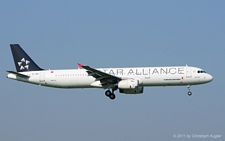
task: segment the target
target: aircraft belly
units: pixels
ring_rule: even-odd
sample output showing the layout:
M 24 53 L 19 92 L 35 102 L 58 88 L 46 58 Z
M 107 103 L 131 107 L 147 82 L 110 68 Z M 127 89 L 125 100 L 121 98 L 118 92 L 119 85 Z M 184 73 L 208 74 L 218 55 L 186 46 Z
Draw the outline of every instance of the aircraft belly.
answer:
M 90 77 L 83 77 L 79 79 L 79 87 L 82 88 L 89 88 L 92 86 L 90 84 L 94 82 L 96 80 L 94 78 Z

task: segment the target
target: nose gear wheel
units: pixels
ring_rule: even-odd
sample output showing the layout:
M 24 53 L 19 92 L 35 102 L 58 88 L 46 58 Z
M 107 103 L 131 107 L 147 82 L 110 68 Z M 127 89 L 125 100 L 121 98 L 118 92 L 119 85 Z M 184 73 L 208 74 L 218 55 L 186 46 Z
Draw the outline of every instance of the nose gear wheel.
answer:
M 191 96 L 192 94 L 191 90 L 190 92 L 190 87 L 192 86 L 188 85 L 187 84 L 188 92 L 188 96 Z

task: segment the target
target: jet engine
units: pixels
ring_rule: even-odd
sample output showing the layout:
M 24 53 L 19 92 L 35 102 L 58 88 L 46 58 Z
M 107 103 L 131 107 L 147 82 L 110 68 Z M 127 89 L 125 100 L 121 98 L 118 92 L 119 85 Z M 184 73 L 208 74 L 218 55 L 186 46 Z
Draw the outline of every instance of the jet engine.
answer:
M 118 86 L 120 93 L 131 94 L 139 94 L 143 93 L 143 86 L 140 85 L 140 80 L 136 79 L 125 79 L 127 80 L 123 80 L 118 83 Z

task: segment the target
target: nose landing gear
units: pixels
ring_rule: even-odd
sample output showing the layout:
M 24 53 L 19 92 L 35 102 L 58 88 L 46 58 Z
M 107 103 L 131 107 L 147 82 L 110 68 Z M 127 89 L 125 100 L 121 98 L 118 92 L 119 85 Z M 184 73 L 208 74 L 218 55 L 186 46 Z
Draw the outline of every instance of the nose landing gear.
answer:
M 192 94 L 191 90 L 190 92 L 190 87 L 192 86 L 188 85 L 187 84 L 188 92 L 188 96 L 191 96 Z

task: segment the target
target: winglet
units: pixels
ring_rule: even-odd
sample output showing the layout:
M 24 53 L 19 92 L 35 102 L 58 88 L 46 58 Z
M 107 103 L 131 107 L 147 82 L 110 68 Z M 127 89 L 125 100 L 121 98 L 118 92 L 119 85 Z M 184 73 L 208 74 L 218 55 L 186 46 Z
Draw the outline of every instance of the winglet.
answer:
M 78 63 L 78 69 L 80 69 L 84 66 L 82 64 Z

